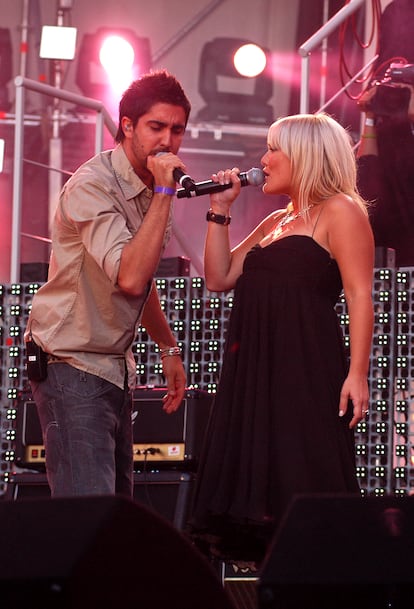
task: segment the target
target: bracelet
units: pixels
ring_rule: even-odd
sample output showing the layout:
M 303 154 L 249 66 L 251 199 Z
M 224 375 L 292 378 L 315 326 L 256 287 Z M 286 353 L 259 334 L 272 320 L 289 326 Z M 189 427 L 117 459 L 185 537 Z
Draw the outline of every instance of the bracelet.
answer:
M 160 350 L 161 356 L 161 360 L 168 356 L 176 356 L 176 355 L 180 356 L 182 352 L 181 348 L 179 346 L 176 346 L 172 347 L 168 347 Z
M 376 134 L 363 134 L 362 133 L 361 138 L 368 139 L 376 139 Z
M 231 221 L 231 216 L 226 216 L 218 214 L 215 214 L 211 208 L 207 213 L 206 215 L 206 219 L 208 222 L 212 222 L 217 223 L 223 225 L 229 225 Z
M 176 190 L 175 189 L 171 187 L 161 186 L 155 186 L 154 191 L 154 193 L 165 194 L 172 196 L 173 196 L 176 194 Z
M 373 118 L 369 117 L 368 116 L 365 120 L 365 126 L 374 127 L 375 125 L 375 120 Z

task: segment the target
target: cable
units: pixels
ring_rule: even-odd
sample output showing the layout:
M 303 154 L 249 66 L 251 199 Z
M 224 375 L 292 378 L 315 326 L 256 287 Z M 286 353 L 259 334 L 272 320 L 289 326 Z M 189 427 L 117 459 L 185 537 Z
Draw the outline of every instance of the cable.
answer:
M 367 42 L 363 42 L 357 31 L 355 14 L 351 15 L 339 28 L 339 46 L 340 58 L 339 67 L 341 84 L 344 86 L 348 80 L 353 78 L 353 74 L 348 66 L 345 56 L 345 44 L 348 28 L 352 26 L 352 34 L 354 39 L 360 48 L 365 49 L 369 48 L 372 44 L 376 35 L 376 45 L 375 54 L 378 54 L 379 42 L 379 37 L 381 10 L 381 4 L 380 0 L 371 0 L 372 14 L 372 25 Z M 372 65 L 363 78 L 358 78 L 355 82 L 359 84 L 365 83 L 373 78 L 374 70 Z M 359 98 L 360 94 L 356 96 L 351 95 L 348 89 L 345 89 L 345 94 L 351 99 L 355 100 Z M 351 0 L 346 0 L 347 5 Z
M 148 456 L 161 453 L 161 449 L 153 447 L 149 447 L 138 451 L 138 454 L 145 456 L 143 463 L 143 471 L 142 471 L 144 478 L 143 482 L 144 488 L 144 493 L 147 505 L 155 512 L 155 508 L 153 504 L 152 499 L 150 492 L 149 487 L 151 483 L 148 477 L 149 472 L 147 468 L 148 462 Z

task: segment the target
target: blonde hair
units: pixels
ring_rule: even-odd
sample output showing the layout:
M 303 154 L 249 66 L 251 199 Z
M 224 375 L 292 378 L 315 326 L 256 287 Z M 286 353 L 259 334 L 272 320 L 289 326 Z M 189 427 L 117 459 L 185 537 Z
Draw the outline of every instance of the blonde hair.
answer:
M 367 213 L 367 204 L 357 191 L 357 178 L 356 161 L 349 135 L 345 129 L 331 117 L 323 112 L 318 114 L 300 114 L 280 118 L 271 125 L 268 132 L 268 145 L 270 149 L 280 149 L 289 159 L 291 163 L 293 188 L 298 195 L 298 206 L 301 211 L 310 204 L 316 204 L 336 194 L 341 193 L 348 195 Z

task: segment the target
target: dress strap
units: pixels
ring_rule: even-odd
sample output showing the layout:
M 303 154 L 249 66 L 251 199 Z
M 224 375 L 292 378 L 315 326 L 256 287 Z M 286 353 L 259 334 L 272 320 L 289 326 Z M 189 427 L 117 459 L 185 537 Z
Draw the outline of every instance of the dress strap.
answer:
M 321 214 L 323 209 L 322 205 L 321 208 L 318 214 L 314 225 L 313 228 L 311 236 L 313 239 L 315 231 Z

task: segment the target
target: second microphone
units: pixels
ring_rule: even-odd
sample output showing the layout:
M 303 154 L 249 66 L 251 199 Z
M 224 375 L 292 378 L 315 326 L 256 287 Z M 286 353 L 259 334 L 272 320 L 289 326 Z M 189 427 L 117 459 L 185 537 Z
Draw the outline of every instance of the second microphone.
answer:
M 223 191 L 232 187 L 232 183 L 226 184 L 222 184 L 215 182 L 212 180 L 208 180 L 201 182 L 196 182 L 191 191 L 182 187 L 176 191 L 177 198 L 190 198 Z M 239 177 L 241 182 L 241 186 L 245 186 L 250 185 L 259 186 L 264 183 L 265 175 L 262 169 L 258 168 L 252 168 L 245 172 L 240 172 Z

